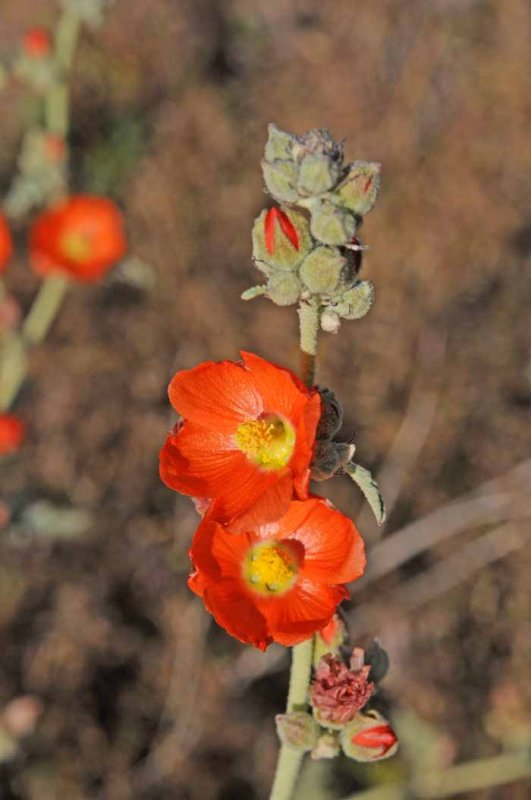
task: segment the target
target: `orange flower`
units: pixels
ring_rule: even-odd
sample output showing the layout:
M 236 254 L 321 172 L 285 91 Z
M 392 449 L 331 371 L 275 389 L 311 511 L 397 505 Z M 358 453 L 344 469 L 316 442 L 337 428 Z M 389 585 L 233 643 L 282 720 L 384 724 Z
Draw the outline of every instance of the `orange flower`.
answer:
M 286 514 L 274 522 L 256 526 L 242 533 L 236 533 L 228 526 L 217 522 L 214 507 L 204 518 L 194 536 L 190 553 L 195 569 L 189 580 L 190 589 L 203 598 L 206 607 L 227 632 L 244 643 L 250 643 L 263 650 L 273 641 L 289 646 L 302 642 L 329 623 L 339 603 L 350 595 L 343 585 L 358 578 L 365 569 L 364 544 L 352 521 L 336 510 L 325 499 L 313 497 L 304 501 L 292 501 Z
M 70 198 L 52 207 L 40 215 L 33 225 L 30 235 L 30 254 L 32 266 L 37 273 L 44 276 L 61 273 L 79 281 L 94 282 L 101 278 L 126 252 L 126 242 L 122 217 L 115 204 L 108 199 L 96 196 L 79 195 Z
M 9 229 L 4 215 L 0 211 L 0 276 L 5 270 L 6 266 L 12 255 L 13 251 L 13 245 Z
M 303 500 L 307 497 L 312 454 L 321 406 L 319 392 L 309 389 L 291 372 L 250 353 L 242 352 L 243 362 L 206 362 L 193 369 L 177 373 L 170 384 L 169 395 L 172 405 L 184 419 L 169 435 L 161 452 L 160 467 L 162 480 L 172 489 L 195 497 L 215 499 L 217 519 L 234 523 L 233 530 L 255 522 L 272 521 L 285 512 L 293 495 Z
M 19 449 L 25 436 L 26 430 L 24 423 L 15 415 L 4 413 L 0 413 L 0 456 L 15 452 Z

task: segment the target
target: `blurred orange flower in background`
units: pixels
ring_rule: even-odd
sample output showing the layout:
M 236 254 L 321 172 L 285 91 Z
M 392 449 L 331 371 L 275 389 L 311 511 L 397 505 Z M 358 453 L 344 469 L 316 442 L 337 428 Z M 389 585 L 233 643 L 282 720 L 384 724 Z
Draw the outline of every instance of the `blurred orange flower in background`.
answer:
M 215 517 L 215 508 L 205 516 L 194 536 L 190 552 L 195 569 L 189 580 L 189 587 L 201 597 L 219 625 L 235 638 L 264 650 L 273 641 L 288 646 L 302 642 L 329 623 L 339 603 L 350 595 L 344 584 L 359 578 L 365 570 L 364 544 L 353 522 L 321 498 L 313 497 L 307 500 L 291 502 L 286 514 L 274 522 L 256 526 L 242 533 L 235 533 L 230 526 L 220 524 Z
M 4 272 L 7 264 L 11 257 L 13 252 L 13 246 L 10 232 L 4 215 L 0 211 L 0 275 Z
M 62 273 L 75 280 L 89 282 L 97 281 L 118 261 L 125 255 L 127 245 L 122 215 L 114 203 L 109 199 L 91 195 L 79 195 L 70 198 L 43 212 L 33 224 L 30 234 L 29 246 L 31 263 L 34 271 L 43 276 Z
M 21 419 L 12 414 L 0 413 L 0 456 L 15 452 L 19 449 L 25 437 L 26 431 L 25 425 Z
M 40 27 L 36 27 L 28 30 L 24 35 L 22 41 L 22 47 L 26 55 L 27 55 L 33 58 L 42 58 L 48 55 L 51 49 L 51 40 L 49 32 L 44 28 Z
M 184 418 L 169 435 L 161 452 L 160 470 L 163 481 L 173 490 L 200 498 L 214 499 L 218 519 L 233 523 L 232 530 L 240 530 L 250 523 L 272 521 L 285 512 L 292 497 L 304 500 L 308 495 L 310 465 L 321 408 L 320 396 L 316 389 L 309 389 L 291 372 L 250 353 L 242 352 L 242 362 L 206 362 L 192 369 L 177 373 L 170 384 L 169 395 L 173 407 Z

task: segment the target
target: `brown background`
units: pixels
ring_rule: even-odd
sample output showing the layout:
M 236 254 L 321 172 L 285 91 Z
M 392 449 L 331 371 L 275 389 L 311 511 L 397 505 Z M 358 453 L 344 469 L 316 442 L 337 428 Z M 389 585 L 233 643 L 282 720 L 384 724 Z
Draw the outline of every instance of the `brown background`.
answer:
M 248 800 L 266 797 L 277 749 L 271 716 L 282 709 L 288 675 L 285 652 L 273 646 L 265 657 L 238 644 L 217 628 L 186 588 L 187 546 L 197 520 L 190 503 L 162 487 L 157 476 L 157 452 L 173 419 L 164 391 L 172 373 L 204 359 L 235 358 L 243 347 L 295 368 L 297 363 L 296 313 L 259 299 L 244 305 L 238 295 L 260 278 L 250 261 L 250 224 L 265 203 L 259 164 L 269 121 L 295 133 L 321 125 L 346 142 L 346 157 L 383 161 L 383 190 L 360 235 L 370 247 L 363 273 L 375 283 L 378 301 L 366 320 L 344 324 L 339 336 L 322 335 L 318 378 L 339 393 L 346 408 L 345 433 L 355 430 L 359 461 L 379 473 L 393 510 L 383 534 L 377 532 L 348 479 L 339 479 L 327 492 L 345 513 L 355 516 L 369 543 L 422 519 L 412 538 L 422 552 L 408 560 L 408 544 L 398 542 L 389 573 L 355 595 L 349 613 L 360 644 L 378 635 L 393 659 L 384 701 L 404 736 L 416 742 L 393 761 L 364 770 L 344 761 L 321 767 L 318 798 L 339 798 L 358 786 L 405 776 L 421 742 L 434 741 L 425 768 L 499 753 L 513 730 L 529 730 L 531 637 L 528 586 L 529 461 L 518 482 L 510 470 L 529 458 L 531 385 L 529 184 L 531 175 L 530 8 L 526 0 L 445 1 L 257 0 L 117 0 L 102 31 L 84 33 L 76 58 L 73 87 L 72 186 L 115 196 L 125 210 L 132 254 L 145 264 L 152 288 L 140 288 L 118 271 L 99 286 L 74 288 L 48 340 L 31 359 L 31 377 L 16 409 L 30 422 L 30 438 L 19 457 L 0 467 L 1 495 L 13 510 L 13 524 L 1 530 L 0 601 L 1 703 L 26 694 L 39 697 L 44 710 L 34 731 L 0 770 L 5 800 L 197 800 Z M 54 25 L 58 11 L 52 2 L 5 0 L 0 13 L 0 47 L 5 60 L 28 25 Z M 10 86 L 1 97 L 0 180 L 4 189 L 10 183 L 27 108 L 21 86 Z M 38 499 L 90 512 L 89 530 L 77 537 L 32 529 L 23 513 Z M 17 229 L 18 255 L 8 283 L 26 308 L 37 286 L 25 263 L 25 223 Z M 522 782 L 461 797 L 518 800 L 528 796 Z M 448 504 L 470 494 L 466 508 Z

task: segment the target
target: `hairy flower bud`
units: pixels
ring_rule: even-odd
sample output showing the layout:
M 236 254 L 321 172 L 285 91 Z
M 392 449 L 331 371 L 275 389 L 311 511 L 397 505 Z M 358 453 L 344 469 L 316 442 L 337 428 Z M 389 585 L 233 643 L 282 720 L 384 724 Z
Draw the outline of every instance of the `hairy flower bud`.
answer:
M 294 271 L 309 252 L 312 246 L 307 218 L 304 213 L 291 209 L 282 209 L 274 208 L 262 211 L 254 224 L 252 233 L 253 247 L 253 258 L 258 269 L 268 274 L 275 270 Z
M 327 731 L 320 736 L 315 746 L 312 750 L 311 755 L 312 760 L 331 759 L 339 755 L 341 749 L 337 734 L 331 731 Z
M 265 184 L 268 191 L 274 198 L 280 202 L 295 202 L 299 197 L 297 189 L 297 166 L 293 161 L 281 160 L 276 160 L 270 163 L 262 160 L 262 170 Z
M 355 214 L 364 215 L 372 209 L 376 200 L 380 184 L 380 174 L 381 164 L 374 162 L 355 161 L 350 165 L 348 175 L 339 186 L 335 195 L 339 204 Z
M 367 762 L 378 761 L 390 757 L 395 754 L 398 748 L 398 738 L 386 719 L 376 711 L 372 710 L 364 714 L 358 714 L 341 732 L 340 737 L 343 750 L 348 757 L 360 762 Z
M 265 147 L 264 158 L 268 164 L 276 160 L 293 160 L 293 148 L 296 142 L 296 137 L 288 133 L 281 130 L 274 124 L 268 124 L 268 140 Z
M 334 442 L 327 440 L 318 440 L 315 446 L 311 468 L 311 477 L 313 480 L 320 481 L 326 480 L 332 477 L 340 466 L 338 453 Z
M 343 420 L 343 412 L 342 407 L 337 397 L 334 392 L 326 387 L 318 387 L 319 393 L 321 397 L 321 415 L 317 429 L 317 439 L 329 439 L 333 437 L 341 427 Z
M 339 207 L 328 201 L 322 201 L 312 206 L 311 211 L 311 232 L 315 239 L 325 244 L 340 246 L 345 244 L 351 241 L 356 231 L 357 223 L 356 217 L 349 211 Z
M 310 688 L 310 702 L 313 708 L 314 716 L 321 725 L 332 728 L 342 728 L 354 719 L 360 710 L 366 705 L 374 690 L 374 684 L 368 681 L 368 674 L 371 667 L 365 666 L 355 670 L 349 669 L 343 662 L 333 655 L 325 655 L 320 661 L 313 681 Z
M 317 743 L 319 732 L 319 727 L 311 715 L 305 712 L 288 712 L 290 713 L 276 715 L 275 719 L 278 736 L 282 743 L 300 751 L 305 752 L 312 750 Z
M 337 334 L 340 328 L 341 320 L 338 314 L 334 311 L 328 308 L 327 308 L 321 313 L 320 323 L 321 329 L 325 332 L 335 334 Z
M 302 288 L 300 281 L 294 273 L 277 271 L 270 275 L 267 286 L 267 295 L 274 303 L 280 306 L 286 306 L 298 302 Z
M 337 301 L 330 305 L 330 308 L 336 312 L 340 317 L 350 320 L 359 319 L 365 316 L 370 310 L 374 302 L 375 297 L 374 286 L 370 281 L 364 280 L 356 283 L 352 288 L 345 291 Z
M 343 257 L 338 249 L 325 246 L 318 246 L 305 258 L 300 268 L 300 278 L 312 294 L 332 294 L 338 286 L 343 271 L 348 261 Z

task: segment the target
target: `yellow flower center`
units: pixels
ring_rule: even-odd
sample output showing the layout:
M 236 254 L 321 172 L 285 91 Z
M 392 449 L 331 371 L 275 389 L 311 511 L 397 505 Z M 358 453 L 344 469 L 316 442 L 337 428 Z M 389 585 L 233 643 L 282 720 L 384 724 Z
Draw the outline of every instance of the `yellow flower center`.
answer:
M 298 565 L 295 555 L 290 550 L 288 545 L 274 541 L 270 542 L 265 541 L 258 544 L 251 548 L 244 564 L 244 578 L 253 590 L 266 595 L 285 593 L 292 586 L 297 577 Z
M 235 440 L 239 449 L 246 454 L 253 463 L 266 470 L 277 470 L 286 466 L 290 460 L 294 449 L 296 436 L 293 426 L 286 420 L 276 415 L 267 414 L 261 418 L 240 424 L 237 428 L 235 434 Z
M 87 261 L 91 254 L 91 245 L 86 236 L 78 232 L 68 232 L 62 237 L 61 244 L 62 251 L 67 258 L 75 262 L 81 263 Z

